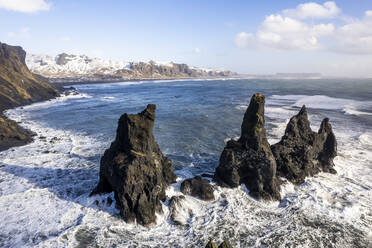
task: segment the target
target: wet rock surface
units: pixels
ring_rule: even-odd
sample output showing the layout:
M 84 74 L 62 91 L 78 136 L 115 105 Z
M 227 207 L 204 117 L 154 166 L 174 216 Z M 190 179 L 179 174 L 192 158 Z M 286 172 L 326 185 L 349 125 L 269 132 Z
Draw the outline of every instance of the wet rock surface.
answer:
M 225 240 L 218 246 L 218 248 L 232 248 L 232 246 L 229 241 Z M 210 240 L 205 247 L 206 248 L 215 248 L 217 247 L 214 243 L 213 240 Z
M 337 142 L 328 118 L 325 118 L 322 122 L 318 132 L 312 131 L 305 106 L 302 107 L 299 113 L 291 118 L 286 128 L 284 135 L 279 143 L 270 146 L 267 140 L 266 135 L 264 116 L 264 106 L 265 100 L 263 95 L 259 94 L 254 94 L 246 111 L 241 129 L 241 136 L 238 141 L 232 140 L 228 141 L 226 146 L 221 155 L 219 163 L 215 173 L 214 178 L 220 186 L 227 187 L 236 187 L 241 184 L 245 184 L 249 190 L 249 194 L 258 199 L 269 199 L 280 200 L 279 186 L 283 177 L 295 184 L 303 183 L 306 176 L 313 176 L 321 171 L 332 173 L 336 173 L 334 166 L 333 160 L 337 154 Z
M 275 157 L 277 164 L 277 173 L 278 175 L 287 179 L 293 183 L 298 184 L 303 183 L 306 176 L 313 176 L 321 171 L 332 173 L 335 173 L 333 160 L 337 153 L 337 142 L 328 118 L 325 118 L 322 122 L 319 130 L 317 133 L 312 131 L 308 117 L 306 106 L 303 106 L 298 114 L 291 118 L 286 128 L 285 133 L 280 142 L 271 146 L 272 151 Z
M 207 180 L 199 176 L 195 176 L 197 177 L 187 179 L 182 182 L 181 187 L 181 192 L 186 195 L 190 195 L 195 197 L 199 197 L 201 200 L 210 201 L 214 200 L 215 199 L 214 194 L 214 188 L 212 184 Z
M 218 247 L 219 248 L 232 248 L 232 246 L 229 241 L 226 240 L 222 242 Z
M 155 105 L 149 104 L 144 111 L 138 114 L 125 114 L 120 117 L 118 125 L 116 139 L 105 152 L 101 160 L 99 185 L 92 191 L 91 195 L 99 193 L 106 193 L 114 191 L 115 198 L 121 215 L 125 221 L 130 222 L 135 221 L 143 225 L 148 225 L 154 223 L 156 219 L 155 213 L 162 213 L 162 208 L 161 201 L 164 201 L 166 197 L 165 192 L 166 187 L 176 179 L 171 161 L 163 155 L 153 135 L 153 129 L 155 118 Z
M 261 94 L 254 94 L 251 99 L 249 106 L 245 113 L 241 129 L 241 136 L 238 141 L 232 140 L 228 141 L 226 146 L 223 151 L 220 158 L 219 165 L 216 170 L 214 178 L 219 185 L 225 187 L 236 187 L 244 183 L 248 189 L 250 195 L 258 199 L 271 200 L 280 200 L 279 188 L 276 177 L 276 163 L 275 158 L 272 153 L 266 135 L 264 116 L 264 109 L 265 97 Z

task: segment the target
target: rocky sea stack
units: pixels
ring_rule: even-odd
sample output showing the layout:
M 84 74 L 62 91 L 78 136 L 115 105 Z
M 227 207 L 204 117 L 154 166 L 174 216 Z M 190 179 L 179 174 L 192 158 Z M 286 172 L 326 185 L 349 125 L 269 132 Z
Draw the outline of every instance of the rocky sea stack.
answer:
M 121 215 L 125 221 L 130 222 L 136 221 L 143 225 L 148 225 L 154 223 L 156 219 L 155 213 L 162 213 L 162 207 L 161 202 L 166 199 L 165 190 L 168 185 L 175 181 L 176 177 L 173 171 L 173 166 L 170 160 L 164 156 L 155 140 L 153 133 L 153 129 L 155 118 L 156 105 L 150 104 L 140 114 L 125 114 L 120 117 L 118 125 L 116 139 L 105 152 L 101 160 L 99 185 L 90 194 L 114 192 L 116 201 Z
M 337 142 L 328 118 L 325 118 L 322 122 L 318 133 L 312 131 L 305 106 L 303 106 L 299 113 L 291 118 L 286 128 L 285 133 L 280 142 L 271 146 L 272 150 L 277 162 L 277 173 L 278 175 L 287 179 L 293 183 L 298 184 L 303 183 L 306 176 L 313 176 L 321 171 L 332 173 L 335 173 L 333 160 L 337 153 Z
M 280 195 L 276 175 L 276 163 L 275 158 L 272 153 L 266 135 L 264 116 L 264 111 L 265 97 L 261 94 L 254 94 L 251 100 L 248 108 L 245 113 L 241 129 L 241 136 L 238 141 L 233 140 L 229 140 L 221 155 L 219 163 L 215 173 L 214 178 L 219 185 L 227 187 L 236 187 L 244 183 L 249 190 L 250 195 L 258 199 L 272 200 L 280 200 Z
M 265 123 L 264 118 L 264 107 L 265 99 L 263 95 L 259 94 L 254 94 L 248 108 L 245 113 L 243 123 L 241 129 L 241 136 L 238 141 L 232 140 L 228 141 L 221 155 L 219 165 L 216 170 L 214 178 L 220 186 L 229 187 L 236 187 L 241 184 L 245 184 L 249 191 L 249 194 L 258 199 L 267 199 L 280 200 L 279 176 L 285 178 L 291 182 L 297 184 L 303 183 L 306 176 L 313 176 L 322 171 L 324 172 L 335 173 L 333 160 L 337 154 L 337 142 L 328 118 L 323 120 L 317 133 L 311 130 L 305 105 L 302 107 L 299 113 L 291 118 L 286 128 L 285 133 L 280 142 L 270 147 L 266 137 Z

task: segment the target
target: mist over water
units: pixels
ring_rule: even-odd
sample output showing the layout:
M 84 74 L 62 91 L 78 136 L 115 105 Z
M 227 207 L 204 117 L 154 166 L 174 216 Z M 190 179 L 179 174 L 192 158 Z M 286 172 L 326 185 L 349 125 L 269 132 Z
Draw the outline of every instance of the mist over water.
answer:
M 290 246 L 313 247 L 369 247 L 372 243 L 372 80 L 332 79 L 319 80 L 195 80 L 130 82 L 106 84 L 76 85 L 80 95 L 64 97 L 8 111 L 7 115 L 38 134 L 34 142 L 26 146 L 14 148 L 0 153 L 0 247 L 204 247 L 210 237 L 219 242 L 228 238 L 235 247 L 283 247 Z M 87 197 L 98 181 L 99 159 L 114 138 L 119 117 L 124 113 L 139 113 L 150 103 L 157 104 L 154 134 L 164 154 L 173 161 L 178 182 L 170 186 L 167 192 L 168 197 L 180 194 L 179 185 L 183 179 L 203 173 L 214 173 L 226 140 L 239 136 L 244 113 L 252 95 L 258 91 L 266 96 L 265 118 L 268 138 L 272 145 L 283 136 L 288 119 L 298 112 L 302 105 L 306 105 L 313 130 L 317 132 L 322 118 L 329 117 L 338 141 L 339 154 L 335 159 L 337 175 L 322 173 L 298 186 L 288 184 L 282 188 L 282 202 L 259 202 L 248 196 L 245 187 L 234 189 L 216 188 L 216 201 L 206 202 L 187 196 L 187 202 L 193 209 L 193 215 L 184 227 L 174 225 L 169 218 L 168 201 L 163 204 L 164 214 L 158 216 L 157 225 L 149 229 L 122 221 L 115 206 L 107 204 L 108 195 Z

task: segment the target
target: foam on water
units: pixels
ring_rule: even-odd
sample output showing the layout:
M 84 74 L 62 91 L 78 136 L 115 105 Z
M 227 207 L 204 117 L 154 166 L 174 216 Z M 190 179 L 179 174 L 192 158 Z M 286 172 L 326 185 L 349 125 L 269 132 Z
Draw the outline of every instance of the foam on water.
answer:
M 336 124 L 335 132 L 338 139 L 339 155 L 335 160 L 337 175 L 322 173 L 312 178 L 308 178 L 304 184 L 297 186 L 287 183 L 282 188 L 281 194 L 283 198 L 281 202 L 260 202 L 253 199 L 247 194 L 247 189 L 243 186 L 233 189 L 223 188 L 216 186 L 215 201 L 205 202 L 186 195 L 186 207 L 191 208 L 193 213 L 190 218 L 186 214 L 181 216 L 187 224 L 183 227 L 174 225 L 170 219 L 169 200 L 171 196 L 180 195 L 180 185 L 183 179 L 194 176 L 190 168 L 194 167 L 193 162 L 177 170 L 178 181 L 167 189 L 168 200 L 163 204 L 163 214 L 158 215 L 157 222 L 153 227 L 147 228 L 134 224 L 126 224 L 118 215 L 113 194 L 90 197 L 88 195 L 98 181 L 98 167 L 100 157 L 109 144 L 102 141 L 98 135 L 57 129 L 35 119 L 31 112 L 58 105 L 62 106 L 73 98 L 69 96 L 8 111 L 7 115 L 38 134 L 34 142 L 22 147 L 17 147 L 0 153 L 0 247 L 97 247 L 204 247 L 211 236 L 218 242 L 228 238 L 235 247 L 286 247 L 290 246 L 317 247 L 327 244 L 331 247 L 366 247 L 372 244 L 371 226 L 372 222 L 372 133 L 358 130 L 350 130 Z M 267 117 L 271 118 L 273 127 L 268 129 L 271 143 L 278 141 L 283 134 L 289 118 L 298 111 L 299 100 L 304 103 L 308 96 L 278 96 L 268 97 L 266 112 Z M 319 127 L 321 118 L 315 114 L 308 113 L 314 127 Z M 72 96 L 92 101 L 98 100 L 85 95 Z M 111 205 L 107 202 L 108 197 L 114 201 Z M 336 104 L 346 105 L 337 99 Z M 191 153 L 190 159 L 199 155 Z
M 372 101 L 359 101 L 350 99 L 338 98 L 331 97 L 323 95 L 315 95 L 311 96 L 303 95 L 274 95 L 270 97 L 271 103 L 280 105 L 284 102 L 295 102 L 291 105 L 297 107 L 301 107 L 304 105 L 309 108 L 329 110 L 341 110 L 348 114 L 353 115 L 372 115 Z M 371 112 L 357 110 L 362 108 L 369 111 Z

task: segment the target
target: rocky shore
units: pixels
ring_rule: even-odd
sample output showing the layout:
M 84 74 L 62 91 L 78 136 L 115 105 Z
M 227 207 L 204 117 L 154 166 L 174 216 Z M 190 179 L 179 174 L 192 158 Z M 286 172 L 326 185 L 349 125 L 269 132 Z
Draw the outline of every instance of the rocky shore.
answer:
M 34 102 L 46 100 L 59 96 L 61 91 L 62 90 L 51 84 L 44 78 L 38 75 L 31 73 L 27 67 L 25 61 L 26 53 L 20 46 L 11 46 L 0 42 L 0 125 L 0 151 L 5 150 L 11 147 L 24 145 L 32 141 L 33 133 L 21 127 L 15 122 L 6 118 L 2 113 L 7 109 L 29 104 Z

